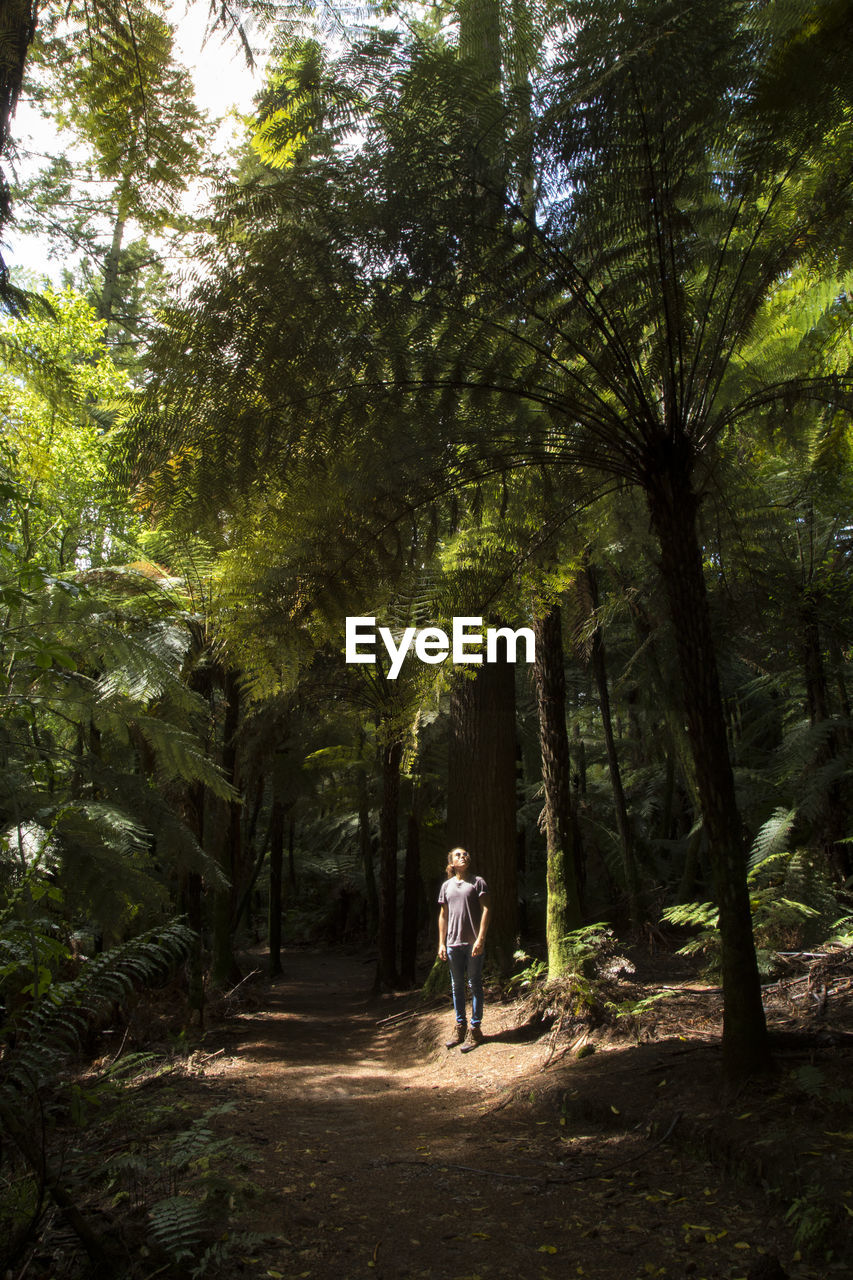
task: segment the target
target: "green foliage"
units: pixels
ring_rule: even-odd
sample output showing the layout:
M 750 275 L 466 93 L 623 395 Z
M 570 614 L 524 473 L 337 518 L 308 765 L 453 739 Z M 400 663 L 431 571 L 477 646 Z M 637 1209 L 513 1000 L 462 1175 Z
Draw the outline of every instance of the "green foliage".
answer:
M 190 74 L 174 62 L 171 28 L 155 7 L 138 1 L 122 12 L 116 7 L 99 5 L 108 20 L 93 29 L 85 5 L 70 5 L 59 22 L 54 14 L 39 29 L 38 62 L 43 73 L 41 99 L 60 128 L 72 129 L 93 146 L 100 177 L 125 182 L 133 191 L 132 213 L 158 227 L 170 213 L 174 218 L 177 193 L 185 188 L 197 165 L 203 133 L 202 122 L 193 102 Z
M 773 971 L 775 952 L 782 950 L 794 950 L 806 944 L 810 937 L 823 937 L 836 902 L 825 871 L 816 868 L 814 859 L 806 850 L 790 852 L 776 852 L 758 861 L 754 859 L 748 878 L 753 928 L 761 971 L 766 975 Z M 680 948 L 679 954 L 705 956 L 713 970 L 718 964 L 718 911 L 712 902 L 668 906 L 663 913 L 663 919 L 673 926 L 697 930 L 696 934 Z M 777 815 L 768 823 L 769 834 L 757 841 L 754 849 L 759 850 L 783 838 L 787 830 L 786 822 Z M 805 901 L 789 896 L 792 890 L 801 893 Z
M 627 966 L 628 962 L 615 954 L 615 937 L 609 926 L 603 923 L 594 923 L 573 931 L 564 938 L 567 960 L 566 968 L 557 979 L 548 981 L 548 962 L 534 960 L 524 951 L 517 952 L 514 957 L 518 963 L 530 962 L 509 980 L 509 988 L 527 992 L 535 1008 L 541 1011 L 558 1009 L 580 1018 L 587 1017 L 592 1010 L 600 1013 L 603 994 L 608 981 L 615 972 Z
M 109 426 L 128 379 L 113 366 L 103 346 L 103 324 L 84 300 L 70 288 L 62 293 L 47 291 L 45 309 L 6 323 L 0 336 L 0 396 L 9 427 L 0 461 L 0 648 L 3 658 L 0 747 L 4 767 L 0 783 L 0 882 L 15 878 L 49 831 L 53 874 L 64 887 L 66 907 L 97 930 L 108 923 L 117 936 L 133 922 L 134 931 L 170 913 L 165 883 L 175 867 L 205 866 L 205 856 L 177 811 L 178 787 L 202 782 L 215 796 L 232 794 L 202 744 L 210 709 L 183 679 L 192 634 L 183 596 L 150 576 L 143 566 L 124 567 L 140 521 L 113 486 L 114 452 Z M 155 841 L 161 861 L 158 870 L 152 857 Z
M 786 1222 L 794 1229 L 793 1242 L 795 1247 L 812 1256 L 826 1256 L 825 1248 L 832 1224 L 832 1210 L 825 1190 L 818 1186 L 812 1186 L 791 1204 L 786 1214 Z
M 51 833 L 45 832 L 30 862 L 26 864 L 16 883 L 4 887 L 6 899 L 0 912 L 0 1000 L 7 1011 L 23 1003 L 36 1007 L 58 977 L 62 968 L 71 958 L 68 940 L 60 927 L 62 896 L 60 888 L 46 876 L 41 863 L 50 863 Z M 11 1029 L 11 1023 L 0 1027 L 0 1034 Z M 9 840 L 4 840 L 7 854 Z
M 4 1060 L 4 1076 L 0 1089 L 0 1103 L 13 1108 L 18 1097 L 28 1095 L 56 1077 L 63 1067 L 63 1057 L 76 1048 L 86 1027 L 113 1004 L 122 1002 L 137 984 L 152 984 L 163 978 L 187 953 L 193 937 L 182 921 L 175 921 L 117 946 L 84 962 L 75 978 L 48 982 L 34 1004 L 21 1007 L 6 1024 L 5 1031 L 14 1031 L 15 1047 Z M 42 964 L 36 935 L 32 934 L 34 941 L 34 972 L 39 973 L 47 967 Z
M 597 923 L 584 926 L 568 934 L 564 940 L 569 961 L 567 972 L 578 977 L 589 976 L 605 962 L 612 949 L 614 938 L 613 930 L 605 923 Z
M 641 1037 L 643 1022 L 646 1015 L 653 1010 L 658 1002 L 670 997 L 673 993 L 669 991 L 659 991 L 638 999 L 629 998 L 618 1002 L 609 1001 L 605 1002 L 605 1007 L 618 1019 L 632 1019 L 634 1032 L 638 1043 Z
M 180 1117 L 175 1128 L 175 1106 L 171 1102 L 147 1107 L 143 1126 L 137 1131 L 136 1123 L 121 1150 L 107 1159 L 98 1175 L 114 1206 L 124 1206 L 138 1223 L 144 1216 L 148 1242 L 156 1254 L 200 1277 L 206 1274 L 208 1266 L 227 1257 L 226 1245 L 246 1247 L 245 1236 L 226 1229 L 237 1200 L 255 1190 L 246 1172 L 255 1155 L 244 1144 L 228 1134 L 217 1133 L 217 1120 L 233 1111 L 233 1104 L 227 1103 L 211 1107 L 184 1125 Z M 128 1105 L 135 1108 L 131 1088 Z
M 192 1258 L 205 1237 L 207 1224 L 203 1206 L 181 1195 L 176 1195 L 156 1202 L 149 1211 L 151 1237 L 155 1245 L 174 1263 L 185 1263 Z
M 0 331 L 0 407 L 7 422 L 3 458 L 14 479 L 14 491 L 7 496 L 11 546 L 6 547 L 0 565 L 7 573 L 10 560 L 55 572 L 98 564 L 115 555 L 135 523 L 127 507 L 107 492 L 113 452 L 103 427 L 115 418 L 118 402 L 128 385 L 126 376 L 116 369 L 103 347 L 104 326 L 83 297 L 70 288 L 60 293 L 47 289 L 44 295 L 49 311 L 7 321 Z
M 832 927 L 832 931 L 828 939 L 828 944 L 845 948 L 849 948 L 853 947 L 853 915 L 847 915 L 835 921 Z
M 507 983 L 508 989 L 523 991 L 543 981 L 547 976 L 548 968 L 547 961 L 532 959 L 525 951 L 519 950 L 513 953 L 513 962 L 525 964 L 523 968 L 512 974 Z
M 853 1089 L 846 1086 L 828 1087 L 825 1072 L 813 1063 L 806 1063 L 792 1071 L 791 1078 L 797 1089 L 813 1102 L 822 1103 L 833 1108 L 849 1107 L 853 1101 Z
M 11 1248 L 17 1247 L 42 1214 L 47 1191 L 62 1203 L 62 1196 L 53 1167 L 52 1143 L 55 1126 L 69 1120 L 72 1124 L 87 1125 L 103 1101 L 103 1089 L 113 1087 L 120 1074 L 110 1071 L 97 1085 L 79 1087 L 69 1066 L 69 1056 L 78 1049 L 87 1030 L 139 985 L 157 983 L 187 954 L 193 938 L 181 922 L 173 922 L 80 964 L 76 975 L 67 978 L 61 969 L 72 967 L 67 948 L 62 944 L 58 918 L 34 914 L 46 896 L 56 904 L 56 894 L 40 880 L 37 864 L 26 871 L 18 888 L 11 894 L 0 920 L 0 988 L 6 1012 L 0 1032 L 5 1042 L 0 1092 L 0 1120 L 9 1139 L 0 1152 L 0 1184 L 8 1191 L 0 1203 L 0 1219 L 9 1223 Z

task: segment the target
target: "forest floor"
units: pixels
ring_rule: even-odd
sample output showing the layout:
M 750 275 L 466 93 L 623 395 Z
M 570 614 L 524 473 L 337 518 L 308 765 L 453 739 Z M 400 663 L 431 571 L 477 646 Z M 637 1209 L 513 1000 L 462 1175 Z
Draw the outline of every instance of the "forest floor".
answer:
M 449 1001 L 424 1007 L 414 995 L 371 996 L 372 969 L 359 955 L 291 950 L 284 955 L 285 975 L 274 983 L 244 983 L 242 1008 L 214 1026 L 187 1061 L 179 1092 L 202 1110 L 230 1103 L 214 1126 L 254 1154 L 247 1176 L 256 1189 L 241 1203 L 242 1225 L 259 1237 L 231 1257 L 227 1274 L 294 1278 L 423 1277 L 432 1280 L 558 1280 L 578 1276 L 596 1280 L 767 1279 L 853 1276 L 853 1232 L 853 1100 L 850 1046 L 833 1044 L 829 1028 L 853 1029 L 849 979 L 821 996 L 819 1027 L 805 1005 L 819 1006 L 802 983 L 768 1001 L 770 1022 L 792 1041 L 778 1049 L 775 1076 L 732 1093 L 722 1086 L 719 1057 L 720 992 L 676 971 L 668 955 L 628 992 L 634 1000 L 666 983 L 674 988 L 644 1016 L 573 1036 L 525 1038 L 517 1030 L 523 1008 L 487 997 L 484 1044 L 466 1055 L 444 1047 L 453 1023 Z

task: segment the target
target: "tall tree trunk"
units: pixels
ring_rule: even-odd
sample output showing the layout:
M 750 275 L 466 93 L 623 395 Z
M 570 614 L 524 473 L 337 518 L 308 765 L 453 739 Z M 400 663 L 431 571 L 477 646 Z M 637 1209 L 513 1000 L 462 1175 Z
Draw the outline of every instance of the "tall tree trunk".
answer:
M 805 593 L 800 606 L 802 633 L 801 645 L 806 695 L 806 707 L 812 726 L 831 720 L 829 690 L 820 625 L 818 598 L 813 590 Z M 836 780 L 828 786 L 823 797 L 816 825 L 822 850 L 832 873 L 839 882 L 844 883 L 851 874 L 851 860 L 847 845 L 842 842 L 848 833 L 849 818 L 848 809 L 841 786 Z M 841 754 L 841 744 L 834 725 L 828 731 L 816 754 L 816 766 L 820 768 L 828 765 Z
M 369 800 L 366 769 L 359 767 L 357 778 L 359 837 L 359 846 L 365 884 L 367 937 L 377 937 L 379 914 L 379 901 L 375 874 L 372 837 L 371 833 Z M 361 748 L 363 751 L 363 735 L 361 735 Z
M 187 916 L 187 921 L 195 936 L 187 962 L 188 1006 L 197 1016 L 199 1027 L 204 1023 L 204 997 L 203 932 L 204 928 L 203 907 L 203 880 L 200 872 L 188 871 L 183 886 L 183 908 Z M 202 782 L 195 782 L 185 788 L 181 803 L 184 820 L 201 848 L 206 846 L 205 815 L 207 803 L 206 788 Z M 208 704 L 212 691 L 210 666 L 198 662 L 200 637 L 197 632 L 194 636 L 193 659 L 187 665 L 186 676 L 190 689 L 203 697 Z
M 296 822 L 295 817 L 292 812 L 288 824 L 288 882 L 291 890 L 295 892 L 297 884 L 295 861 L 295 836 Z
M 613 731 L 606 663 L 606 651 L 600 626 L 596 623 L 591 642 L 590 663 L 597 689 L 617 826 L 622 854 L 623 871 L 631 924 L 636 931 L 643 925 L 644 910 L 633 837 L 629 818 Z M 587 565 L 583 571 L 593 610 L 598 608 L 599 600 L 596 571 L 592 565 Z
M 638 641 L 644 652 L 644 662 L 652 681 L 653 690 L 657 698 L 658 709 L 665 719 L 673 749 L 666 754 L 668 759 L 672 758 L 673 751 L 685 785 L 698 816 L 700 804 L 694 761 L 689 741 L 684 728 L 685 717 L 682 699 L 679 692 L 673 689 L 672 682 L 666 679 L 659 660 L 654 641 L 654 628 L 642 604 L 634 594 L 628 594 L 628 602 Z
M 284 846 L 284 830 L 285 808 L 279 799 L 273 799 L 269 838 L 270 852 L 268 936 L 269 974 L 271 979 L 282 974 L 281 953 L 282 930 L 281 926 L 283 901 L 282 890 L 282 881 Z
M 479 667 L 474 678 L 460 676 L 454 681 L 451 697 L 447 835 L 449 848 L 463 846 L 471 853 L 474 874 L 482 874 L 490 890 L 491 916 L 488 949 L 501 971 L 509 972 L 516 944 L 518 889 L 516 827 L 515 666 L 502 659 Z
M 118 290 L 118 285 L 121 250 L 127 220 L 130 185 L 126 180 L 119 188 L 117 209 L 110 249 L 105 260 L 103 285 L 97 302 L 96 313 L 99 319 L 104 320 L 108 327 L 111 320 Z
M 241 839 L 240 802 L 236 800 L 217 802 L 223 811 L 220 833 L 215 854 L 219 868 L 226 883 L 214 888 L 213 919 L 213 950 L 211 968 L 211 982 L 218 987 L 239 980 L 240 975 L 233 949 L 232 921 L 235 904 L 235 891 L 240 863 Z M 236 787 L 237 736 L 239 725 L 241 698 L 237 672 L 228 667 L 223 674 L 223 692 L 225 707 L 223 731 L 222 768 L 227 779 Z
M 482 874 L 490 890 L 491 916 L 488 949 L 501 971 L 510 972 L 516 943 L 518 899 L 516 811 L 515 667 L 504 661 L 480 666 L 473 678 L 458 677 L 452 689 L 448 800 L 448 844 L 469 849 L 475 874 Z M 505 115 L 498 100 L 502 78 L 501 22 L 499 0 L 459 0 L 459 54 L 473 65 L 484 90 L 471 112 L 471 175 L 474 185 L 472 237 L 490 233 L 504 216 Z
M 576 720 L 573 731 L 573 745 L 575 761 L 574 787 L 580 797 L 586 797 L 587 791 L 586 756 L 584 739 L 581 734 L 579 722 Z
M 579 867 L 582 857 L 580 838 L 572 800 L 571 767 L 566 719 L 566 695 L 560 607 L 555 604 L 533 622 L 536 639 L 534 673 L 537 692 L 540 742 L 544 790 L 547 857 L 547 887 L 546 930 L 549 980 L 555 980 L 565 972 L 570 959 L 565 940 L 567 934 L 581 926 L 583 917 Z
M 186 963 L 187 987 L 187 1000 L 190 1011 L 196 1016 L 199 1027 L 203 1026 L 204 1016 L 203 918 L 202 897 L 202 877 L 199 871 L 186 871 L 182 887 L 182 909 L 186 916 L 188 926 L 193 932 L 193 939 Z M 181 807 L 184 819 L 199 845 L 203 848 L 204 832 L 205 788 L 202 783 L 196 782 L 187 787 L 182 798 Z
M 459 52 L 462 57 L 472 59 L 485 78 L 496 87 L 500 86 L 501 64 L 500 8 L 496 0 L 461 0 L 458 6 L 459 16 Z
M 398 736 L 382 746 L 382 806 L 380 820 L 380 888 L 379 911 L 379 953 L 376 985 L 392 988 L 399 983 L 396 958 L 397 862 L 399 831 L 399 808 L 400 766 L 404 745 Z
M 231 924 L 232 935 L 236 936 L 245 915 L 247 930 L 252 930 L 252 899 L 254 887 L 265 859 L 269 840 L 269 828 L 259 851 L 254 850 L 255 838 L 264 796 L 264 775 L 259 775 L 255 782 L 255 791 L 250 812 L 247 816 L 247 806 L 245 802 L 241 808 L 240 819 L 241 826 L 240 835 L 241 863 L 235 869 L 240 875 L 239 881 L 235 881 L 232 897 L 235 903 Z
M 677 649 L 689 738 L 694 758 L 719 917 L 724 1003 L 723 1057 L 725 1070 L 734 1077 L 768 1068 L 770 1056 L 753 935 L 747 880 L 747 863 L 726 733 L 726 725 L 697 530 L 698 502 L 691 483 L 691 457 L 689 443 L 676 441 L 659 450 L 649 463 L 645 481 L 647 504 L 661 553 L 660 568 L 670 610 Z
M 669 743 L 666 753 L 666 801 L 664 805 L 661 835 L 663 839 L 671 839 L 670 827 L 675 796 L 674 775 L 676 765 L 693 809 L 692 831 L 689 835 L 676 900 L 681 903 L 690 902 L 695 895 L 695 888 L 702 865 L 701 854 L 704 842 L 704 834 L 701 822 L 701 805 L 692 750 L 685 728 L 685 714 L 680 689 L 674 689 L 672 681 L 665 678 L 655 646 L 653 625 L 635 593 L 626 593 L 638 641 L 644 651 L 646 668 L 651 678 L 652 690 L 657 699 L 657 706 L 665 721 Z
M 35 36 L 40 6 L 37 0 L 6 0 L 0 7 L 0 47 L 2 51 L 0 58 L 0 247 L 6 244 L 6 228 L 12 217 L 10 187 L 3 163 L 12 151 L 10 130 L 11 122 L 22 86 L 29 48 Z M 10 284 L 8 267 L 0 250 L 0 302 L 9 307 L 16 292 Z
M 411 811 L 408 816 L 406 848 L 404 871 L 404 891 L 401 934 L 401 978 L 404 985 L 410 987 L 416 985 L 416 969 L 419 911 L 422 894 L 420 871 L 420 826 L 417 808 L 417 796 L 413 795 Z
M 186 916 L 188 926 L 193 931 L 193 938 L 186 963 L 187 987 L 187 1002 L 190 1010 L 196 1017 L 199 1027 L 203 1026 L 204 1016 L 204 986 L 203 953 L 202 878 L 199 872 L 187 871 L 182 890 L 182 908 Z

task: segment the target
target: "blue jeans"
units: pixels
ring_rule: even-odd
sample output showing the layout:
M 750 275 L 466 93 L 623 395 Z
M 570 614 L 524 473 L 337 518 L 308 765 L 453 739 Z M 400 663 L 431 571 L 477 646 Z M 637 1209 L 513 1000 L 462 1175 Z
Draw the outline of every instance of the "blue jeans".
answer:
M 483 996 L 482 973 L 484 957 L 483 953 L 475 957 L 471 955 L 473 943 L 447 946 L 447 953 L 452 985 L 453 1002 L 457 1023 L 464 1023 L 466 1019 L 466 977 L 471 990 L 472 1002 L 471 1026 L 479 1026 L 482 1018 L 483 1010 Z

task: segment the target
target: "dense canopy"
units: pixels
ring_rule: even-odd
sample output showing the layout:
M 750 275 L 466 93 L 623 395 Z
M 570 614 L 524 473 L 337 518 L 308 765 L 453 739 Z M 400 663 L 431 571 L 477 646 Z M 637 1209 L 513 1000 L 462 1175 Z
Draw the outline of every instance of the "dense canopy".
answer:
M 849 4 L 581 0 L 568 6 L 479 0 L 382 12 L 211 6 L 211 22 L 237 30 L 250 53 L 251 22 L 271 33 L 273 49 L 239 153 L 217 158 L 162 4 L 6 5 L 0 29 L 0 152 L 13 182 L 0 190 L 0 233 L 37 232 L 66 263 L 62 287 L 1 269 L 0 603 L 3 610 L 0 728 L 0 986 L 7 1046 L 0 1061 L 0 1115 L 13 1137 L 6 1187 L 37 1187 L 37 1209 L 0 1208 L 21 1259 L 51 1194 L 97 1266 L 101 1246 L 71 1209 L 38 1115 L 98 1007 L 178 962 L 182 1014 L 200 1026 L 210 992 L 236 986 L 252 938 L 274 978 L 286 944 L 353 941 L 368 951 L 376 992 L 442 985 L 443 965 L 433 964 L 436 896 L 449 848 L 468 847 L 491 890 L 489 957 L 496 980 L 542 986 L 542 1007 L 598 1010 L 591 972 L 615 932 L 703 957 L 723 991 L 722 1068 L 740 1081 L 772 1064 L 761 991 L 787 954 L 850 944 L 853 485 L 851 481 L 853 120 Z M 75 143 L 41 169 L 14 164 L 14 107 L 23 92 Z M 355 617 L 385 636 L 358 662 L 346 641 Z M 459 643 L 459 623 L 493 637 L 487 650 Z

